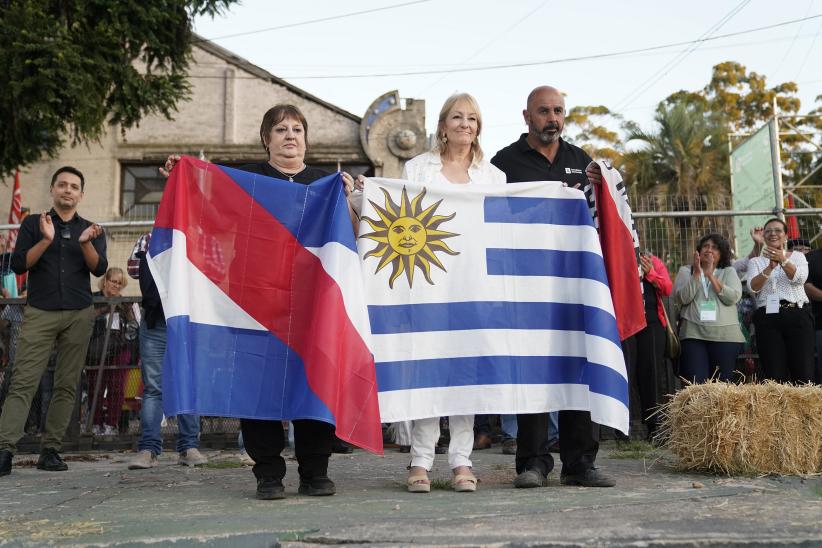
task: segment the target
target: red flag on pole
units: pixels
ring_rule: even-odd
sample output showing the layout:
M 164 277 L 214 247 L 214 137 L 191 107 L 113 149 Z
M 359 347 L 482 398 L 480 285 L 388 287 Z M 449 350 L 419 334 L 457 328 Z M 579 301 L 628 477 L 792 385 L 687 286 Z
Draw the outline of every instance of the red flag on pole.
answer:
M 798 223 L 797 217 L 795 215 L 787 216 L 788 236 L 789 239 L 796 239 L 800 238 Z M 795 207 L 794 203 L 794 199 L 793 195 L 787 195 L 788 208 L 792 209 Z
M 19 170 L 17 170 L 15 174 L 15 178 L 9 216 L 8 219 L 8 224 L 18 224 L 21 222 L 22 208 L 22 196 Z M 18 233 L 18 229 L 11 229 L 9 232 L 7 242 L 7 251 L 13 251 L 15 246 Z

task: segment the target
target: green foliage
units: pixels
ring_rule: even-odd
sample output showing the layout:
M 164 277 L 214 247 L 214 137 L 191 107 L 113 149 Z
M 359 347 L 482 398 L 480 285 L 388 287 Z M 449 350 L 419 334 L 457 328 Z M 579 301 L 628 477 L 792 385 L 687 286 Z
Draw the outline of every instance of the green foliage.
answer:
M 7 176 L 17 168 L 39 160 L 45 154 L 53 158 L 68 139 L 72 144 L 97 140 L 104 134 L 106 123 L 118 124 L 124 129 L 136 126 L 144 115 L 158 113 L 170 119 L 178 101 L 186 99 L 190 89 L 186 79 L 192 40 L 191 17 L 203 14 L 215 15 L 236 0 L 143 0 L 139 2 L 100 0 L 1 0 L 0 5 L 0 148 L 0 177 Z

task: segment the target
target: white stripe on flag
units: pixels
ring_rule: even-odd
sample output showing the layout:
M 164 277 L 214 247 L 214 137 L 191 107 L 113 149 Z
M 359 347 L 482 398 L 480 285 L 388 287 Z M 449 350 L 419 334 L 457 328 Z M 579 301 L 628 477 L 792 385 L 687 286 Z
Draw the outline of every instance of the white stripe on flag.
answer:
M 150 257 L 149 265 L 155 280 L 167 279 L 167 287 L 163 288 L 165 295 L 161 294 L 166 319 L 178 316 L 189 316 L 192 322 L 211 325 L 254 330 L 267 330 L 243 310 L 187 259 L 185 234 L 175 229 L 172 234 L 172 246 L 158 255 Z M 169 276 L 173 271 L 174 277 Z

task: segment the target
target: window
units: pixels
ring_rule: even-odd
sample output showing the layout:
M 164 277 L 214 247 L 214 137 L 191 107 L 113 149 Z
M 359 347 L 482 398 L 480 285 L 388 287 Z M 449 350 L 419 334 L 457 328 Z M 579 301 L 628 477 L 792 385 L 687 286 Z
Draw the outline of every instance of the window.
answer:
M 121 213 L 123 217 L 139 219 L 150 219 L 155 217 L 162 196 L 166 180 L 159 172 L 159 168 L 163 166 L 160 162 L 156 164 L 122 164 Z

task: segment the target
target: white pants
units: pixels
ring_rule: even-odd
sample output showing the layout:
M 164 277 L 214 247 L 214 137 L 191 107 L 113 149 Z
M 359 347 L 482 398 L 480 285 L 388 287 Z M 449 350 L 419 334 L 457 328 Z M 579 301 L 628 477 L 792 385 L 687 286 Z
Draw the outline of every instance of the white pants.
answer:
M 434 461 L 436 444 L 440 436 L 439 417 L 413 420 L 411 434 L 411 467 L 421 467 L 430 471 Z M 472 467 L 470 456 L 473 448 L 474 434 L 473 428 L 474 422 L 474 415 L 449 416 L 449 424 L 450 440 L 448 452 L 448 462 L 451 469 L 461 466 Z

